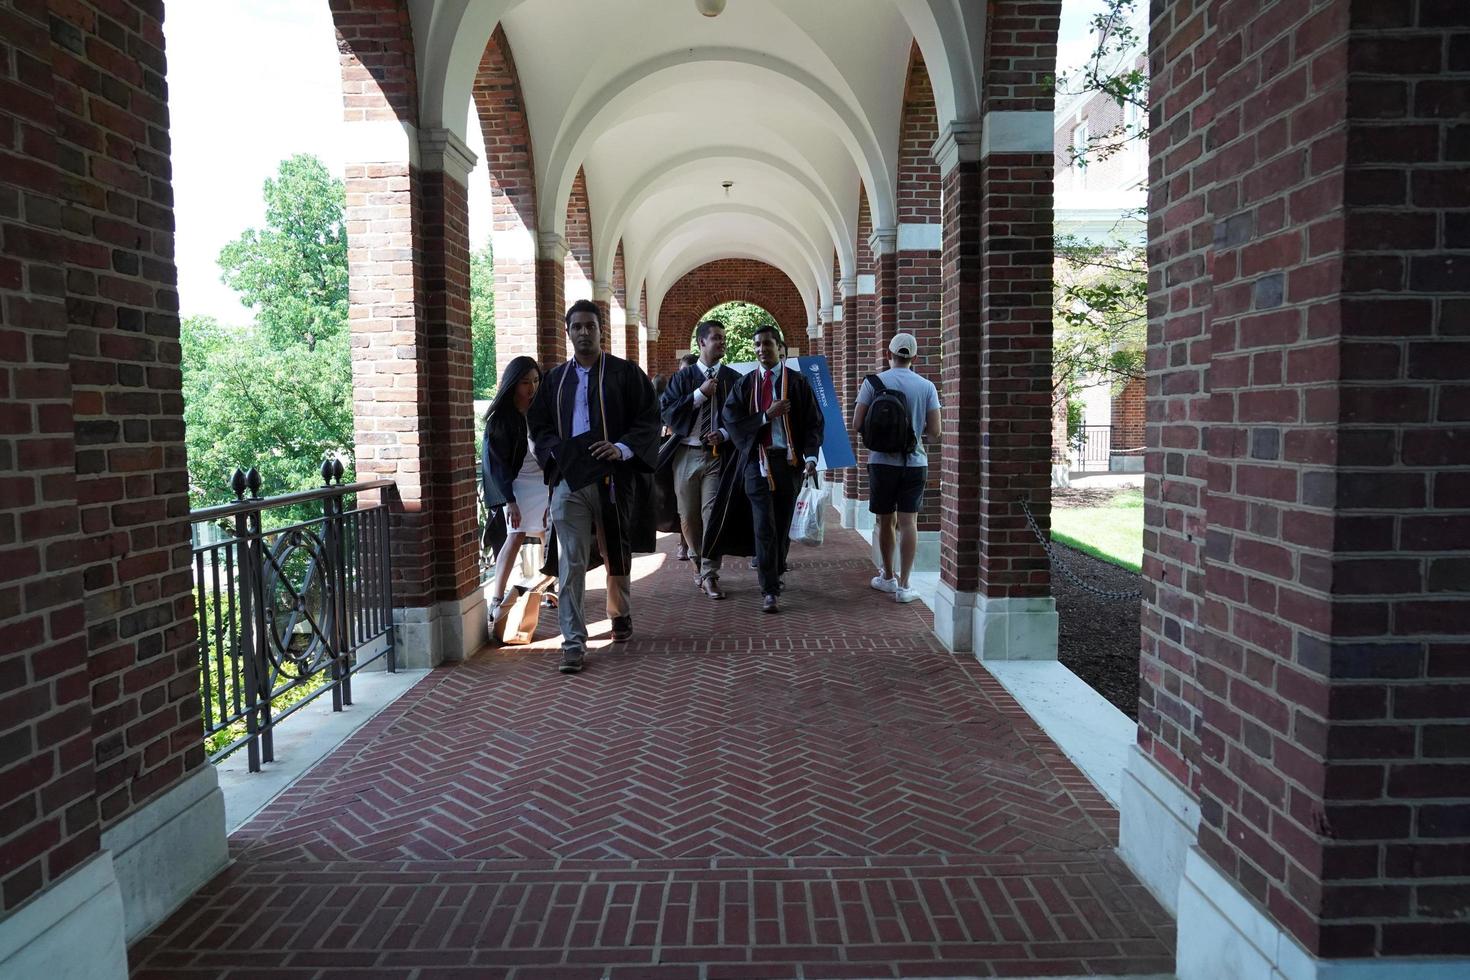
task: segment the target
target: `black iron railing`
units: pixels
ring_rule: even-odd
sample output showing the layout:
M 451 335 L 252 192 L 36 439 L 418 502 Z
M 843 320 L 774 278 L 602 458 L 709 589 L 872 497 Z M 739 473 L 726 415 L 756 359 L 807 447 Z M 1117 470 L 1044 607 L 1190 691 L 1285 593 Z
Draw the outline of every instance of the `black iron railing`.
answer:
M 246 746 L 252 773 L 273 759 L 273 727 L 317 697 L 330 690 L 334 711 L 352 703 L 352 675 L 384 657 L 388 671 L 396 670 L 392 625 L 392 595 L 387 505 L 358 506 L 357 494 L 393 487 L 391 480 L 342 484 L 342 463 L 329 460 L 322 467 L 326 487 L 261 499 L 259 473 L 236 471 L 232 485 L 237 501 L 192 512 L 196 543 L 193 552 L 205 742 L 214 761 Z M 264 516 L 320 507 L 320 515 L 267 528 Z
M 1111 450 L 1111 426 L 1083 426 L 1074 443 L 1075 450 L 1076 468 L 1081 471 L 1105 471 L 1109 469 Z

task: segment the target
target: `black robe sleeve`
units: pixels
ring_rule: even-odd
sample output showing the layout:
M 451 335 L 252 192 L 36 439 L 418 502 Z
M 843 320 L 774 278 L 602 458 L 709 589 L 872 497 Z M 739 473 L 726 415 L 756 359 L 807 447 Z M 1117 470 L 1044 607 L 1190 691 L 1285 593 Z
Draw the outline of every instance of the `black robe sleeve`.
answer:
M 698 421 L 699 410 L 694 403 L 694 395 L 702 383 L 703 375 L 694 367 L 684 367 L 672 377 L 660 400 L 660 410 L 663 423 L 679 438 L 686 438 L 693 432 Z
M 547 482 L 553 485 L 557 482 L 554 467 L 554 459 L 561 446 L 557 431 L 557 417 L 559 409 L 556 403 L 556 395 L 561 377 L 571 368 L 569 362 L 552 369 L 538 389 L 527 414 L 527 421 L 530 438 L 534 445 L 538 462 L 547 477 Z
M 742 458 L 748 458 L 767 424 L 764 420 L 764 413 L 752 410 L 751 388 L 758 377 L 758 370 L 753 370 L 742 377 L 731 390 L 725 401 L 721 423 L 734 443 Z
M 621 425 L 608 424 L 610 442 L 626 445 L 633 455 L 624 463 L 642 472 L 652 473 L 657 465 L 662 424 L 659 413 L 658 402 L 649 379 L 636 365 L 619 360 L 618 398 L 621 404 Z

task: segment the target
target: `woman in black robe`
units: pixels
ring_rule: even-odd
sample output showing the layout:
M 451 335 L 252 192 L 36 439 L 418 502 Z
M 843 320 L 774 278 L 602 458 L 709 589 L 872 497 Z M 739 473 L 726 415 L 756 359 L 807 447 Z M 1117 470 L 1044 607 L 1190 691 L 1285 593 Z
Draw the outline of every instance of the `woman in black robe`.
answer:
M 496 553 L 494 583 L 488 617 L 494 619 L 503 600 L 512 568 L 527 536 L 546 540 L 548 495 L 545 478 L 530 447 L 526 415 L 542 377 L 536 361 L 526 355 L 514 358 L 506 367 L 500 379 L 496 396 L 486 413 L 482 460 L 482 489 L 488 516 L 481 544 Z

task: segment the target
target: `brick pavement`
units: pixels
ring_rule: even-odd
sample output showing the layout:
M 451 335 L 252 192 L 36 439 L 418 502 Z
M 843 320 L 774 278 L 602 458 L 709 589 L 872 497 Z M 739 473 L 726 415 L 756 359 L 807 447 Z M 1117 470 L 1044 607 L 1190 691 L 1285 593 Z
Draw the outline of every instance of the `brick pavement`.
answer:
M 1113 855 L 1118 815 L 972 658 L 952 656 L 934 641 L 924 607 L 892 604 L 867 588 L 866 545 L 853 532 L 833 531 L 821 550 L 796 549 L 782 616 L 763 616 L 753 573 L 739 561 L 724 576 L 730 599 L 710 603 L 692 586 L 690 566 L 663 555 L 639 559 L 634 588 L 635 639 L 615 649 L 598 623 L 586 673 L 558 676 L 554 617 L 546 616 L 534 646 L 488 652 L 437 671 L 368 724 L 231 839 L 235 864 L 133 951 L 134 977 L 390 977 L 589 978 L 931 977 L 1170 973 L 1173 923 Z M 589 590 L 589 609 L 601 608 L 601 590 Z

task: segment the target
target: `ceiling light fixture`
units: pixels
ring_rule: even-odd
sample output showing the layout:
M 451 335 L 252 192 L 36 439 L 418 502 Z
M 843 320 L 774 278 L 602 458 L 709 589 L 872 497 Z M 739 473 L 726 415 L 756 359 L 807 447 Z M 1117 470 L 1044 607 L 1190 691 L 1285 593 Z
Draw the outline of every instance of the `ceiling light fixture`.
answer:
M 695 5 L 698 11 L 705 17 L 715 17 L 721 14 L 724 10 L 726 6 L 726 0 L 695 0 Z
M 734 186 L 734 182 L 728 179 L 723 181 L 721 185 L 724 190 L 726 197 L 728 198 L 732 187 Z

